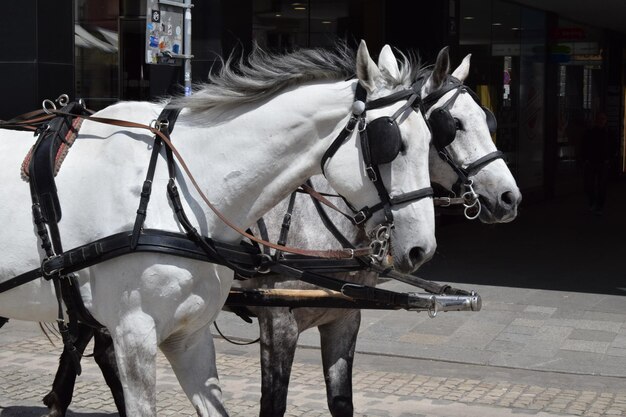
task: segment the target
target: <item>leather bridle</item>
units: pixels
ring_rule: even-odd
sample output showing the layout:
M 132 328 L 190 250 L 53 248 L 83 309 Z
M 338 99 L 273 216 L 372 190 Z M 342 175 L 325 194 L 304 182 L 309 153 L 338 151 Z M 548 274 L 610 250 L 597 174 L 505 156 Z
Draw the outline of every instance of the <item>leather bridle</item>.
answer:
M 473 219 L 477 218 L 481 210 L 481 204 L 477 195 L 473 188 L 473 182 L 471 178 L 483 168 L 495 160 L 504 158 L 503 152 L 498 150 L 491 152 L 476 160 L 464 166 L 456 162 L 447 148 L 448 143 L 432 140 L 440 158 L 444 160 L 453 170 L 457 176 L 457 180 L 451 189 L 455 197 L 443 197 L 443 199 L 449 199 L 450 204 L 440 204 L 446 206 L 452 204 L 452 201 L 462 203 L 465 207 L 464 214 L 469 219 Z M 425 118 L 427 113 L 436 103 L 440 99 L 446 94 L 452 90 L 456 90 L 454 94 L 441 106 L 436 109 L 448 111 L 454 104 L 460 94 L 468 93 L 479 104 L 478 96 L 459 80 L 452 76 L 448 76 L 443 87 L 431 93 L 422 99 L 421 104 L 422 111 Z M 424 76 L 417 81 L 420 90 L 428 77 Z M 439 132 L 434 132 L 431 125 L 431 132 L 434 136 Z M 459 126 L 455 126 L 455 132 Z M 457 194 L 462 197 L 456 198 Z
M 367 102 L 367 91 L 357 82 L 355 98 L 352 108 L 352 114 L 345 128 L 334 141 L 323 156 L 321 162 L 322 171 L 325 176 L 325 166 L 357 126 L 363 155 L 363 161 L 366 174 L 375 187 L 381 201 L 371 207 L 366 206 L 357 210 L 353 216 L 346 216 L 356 225 L 361 225 L 372 217 L 374 213 L 382 210 L 384 213 L 386 226 L 393 227 L 393 215 L 391 209 L 394 206 L 433 196 L 433 189 L 428 187 L 397 195 L 390 195 L 382 179 L 376 157 L 370 153 L 369 141 L 382 139 L 369 137 L 367 128 L 366 111 L 386 107 L 399 101 L 406 100 L 405 104 L 387 119 L 395 123 L 396 119 L 408 110 L 413 110 L 414 103 L 419 99 L 417 91 L 413 88 L 397 92 L 385 97 Z M 382 118 L 368 122 L 371 124 Z

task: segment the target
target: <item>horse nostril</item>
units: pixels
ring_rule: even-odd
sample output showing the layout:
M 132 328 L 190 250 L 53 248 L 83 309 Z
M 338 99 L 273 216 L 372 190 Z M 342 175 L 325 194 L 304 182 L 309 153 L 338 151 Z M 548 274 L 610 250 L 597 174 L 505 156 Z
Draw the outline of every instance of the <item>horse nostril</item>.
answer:
M 409 258 L 411 263 L 414 267 L 417 266 L 421 265 L 425 260 L 425 252 L 423 248 L 419 247 L 413 247 L 409 252 Z
M 515 197 L 514 193 L 510 191 L 507 191 L 502 194 L 500 198 L 501 202 L 505 205 L 509 207 L 514 205 L 515 203 Z

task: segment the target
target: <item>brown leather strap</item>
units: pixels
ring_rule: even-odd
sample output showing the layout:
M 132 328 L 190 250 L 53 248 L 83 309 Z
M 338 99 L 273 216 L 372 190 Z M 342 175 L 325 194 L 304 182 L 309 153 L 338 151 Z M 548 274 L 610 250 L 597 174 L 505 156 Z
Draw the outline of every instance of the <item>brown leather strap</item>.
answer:
M 435 206 L 446 207 L 454 205 L 460 205 L 465 203 L 465 200 L 461 197 L 433 197 L 433 201 Z
M 72 114 L 54 110 L 50 112 L 59 115 L 78 117 L 95 122 L 122 127 L 145 129 L 160 137 L 165 144 L 170 148 L 194 187 L 203 200 L 219 219 L 232 229 L 241 235 L 255 242 L 274 249 L 300 255 L 334 259 L 349 258 L 371 255 L 371 251 L 369 247 L 351 249 L 333 250 L 309 250 L 275 244 L 265 240 L 255 237 L 232 223 L 228 218 L 216 209 L 206 196 L 190 171 L 184 160 L 176 148 L 165 134 L 159 130 L 148 125 L 117 119 Z
M 56 117 L 56 115 L 41 109 L 28 112 L 14 117 L 8 120 L 0 120 L 0 128 L 9 129 L 22 129 L 34 131 L 38 129 L 40 123 L 50 120 Z M 90 114 L 95 113 L 92 110 L 85 108 L 83 109 Z
M 40 123 L 49 120 L 53 119 L 55 115 L 46 113 L 42 110 L 37 110 L 28 112 L 15 117 L 9 120 L 0 120 L 0 128 L 9 129 L 22 129 L 34 131 L 38 129 Z
M 354 217 L 346 213 L 340 209 L 330 201 L 324 197 L 321 193 L 318 192 L 307 184 L 302 184 L 301 186 L 302 190 L 321 203 L 334 210 L 338 212 L 350 220 L 354 223 Z

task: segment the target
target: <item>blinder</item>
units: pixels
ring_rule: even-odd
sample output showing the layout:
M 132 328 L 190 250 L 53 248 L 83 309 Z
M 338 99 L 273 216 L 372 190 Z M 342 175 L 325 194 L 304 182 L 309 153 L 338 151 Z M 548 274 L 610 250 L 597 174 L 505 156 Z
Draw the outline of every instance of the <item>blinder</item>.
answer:
M 411 192 L 391 196 L 383 183 L 379 170 L 379 165 L 390 163 L 396 158 L 402 149 L 403 143 L 400 129 L 396 120 L 407 111 L 412 111 L 420 108 L 419 89 L 416 84 L 409 89 L 400 91 L 378 99 L 367 101 L 367 92 L 361 84 L 357 83 L 351 117 L 342 131 L 331 144 L 322 157 L 320 165 L 324 175 L 326 162 L 333 156 L 355 129 L 357 125 L 363 156 L 365 171 L 377 190 L 381 202 L 370 207 L 366 206 L 359 210 L 354 210 L 355 216 L 345 215 L 356 225 L 360 225 L 370 218 L 374 213 L 383 210 L 386 222 L 384 227 L 393 227 L 393 221 L 392 206 L 403 204 L 426 198 L 432 197 L 433 191 L 431 187 L 427 187 Z M 366 110 L 385 107 L 402 100 L 406 100 L 405 104 L 398 109 L 392 116 L 382 116 L 366 123 L 365 115 Z
M 367 138 L 365 145 L 368 148 L 371 165 L 377 165 L 384 164 L 392 162 L 397 156 L 401 150 L 402 146 L 402 139 L 399 127 L 393 117 L 384 116 L 376 119 L 368 123 L 366 128 Z
M 432 132 L 434 145 L 439 150 L 443 149 L 451 143 L 455 138 L 458 127 L 455 119 L 451 114 L 449 110 L 456 98 L 457 94 L 443 106 L 432 111 L 428 121 Z M 487 125 L 490 133 L 493 134 L 497 131 L 497 121 L 495 116 L 491 110 L 481 104 L 477 95 L 471 90 L 461 86 L 459 92 L 467 92 L 481 108 L 485 114 Z
M 497 129 L 497 121 L 495 116 L 491 110 L 482 104 L 480 99 L 476 93 L 472 90 L 468 88 L 464 88 L 464 91 L 468 93 L 472 97 L 476 103 L 480 105 L 485 114 L 488 127 L 490 133 L 492 134 L 496 133 Z
M 438 108 L 433 110 L 428 120 L 432 133 L 432 139 L 436 149 L 440 150 L 446 147 L 455 139 L 457 127 L 455 119 L 452 116 L 447 108 Z
M 495 116 L 491 110 L 484 106 L 481 106 L 481 107 L 485 113 L 488 127 L 490 133 L 492 134 L 496 133 L 497 129 L 497 121 Z

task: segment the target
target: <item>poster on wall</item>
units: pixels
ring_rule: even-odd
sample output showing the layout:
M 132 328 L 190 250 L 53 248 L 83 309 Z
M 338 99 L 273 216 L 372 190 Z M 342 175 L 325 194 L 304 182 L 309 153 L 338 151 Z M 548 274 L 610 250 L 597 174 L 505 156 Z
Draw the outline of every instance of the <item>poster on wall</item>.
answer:
M 145 58 L 147 64 L 178 64 L 179 60 L 175 58 L 183 53 L 183 30 L 184 8 L 162 4 L 157 0 L 147 0 L 146 19 L 146 53 Z M 176 2 L 184 3 L 180 0 Z

